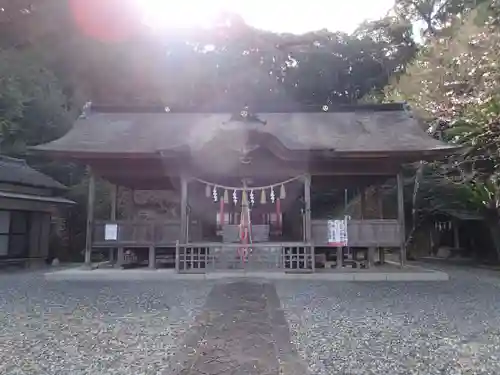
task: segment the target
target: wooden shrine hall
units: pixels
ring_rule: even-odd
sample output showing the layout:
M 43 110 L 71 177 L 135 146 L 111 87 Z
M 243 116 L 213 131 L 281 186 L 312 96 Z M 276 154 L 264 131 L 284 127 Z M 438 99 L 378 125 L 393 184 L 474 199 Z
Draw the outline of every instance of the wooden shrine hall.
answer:
M 63 138 L 33 148 L 54 158 L 87 165 L 90 171 L 85 261 L 90 266 L 92 251 L 109 250 L 110 258 L 118 265 L 142 262 L 152 268 L 165 264 L 176 268 L 178 272 L 206 272 L 229 269 L 312 272 L 319 268 L 370 267 L 383 262 L 385 249 L 399 249 L 401 266 L 406 262 L 402 164 L 442 158 L 454 152 L 454 147 L 432 138 L 426 133 L 405 104 L 388 104 L 328 108 L 328 106 L 308 107 L 304 109 L 267 111 L 245 107 L 232 110 L 198 113 L 167 108 L 156 109 L 102 107 L 87 105 L 72 129 Z M 361 195 L 361 206 L 365 205 L 365 191 L 378 186 L 391 178 L 397 178 L 397 212 L 393 215 L 348 215 L 345 209 L 347 202 Z M 104 221 L 94 221 L 95 181 L 96 176 L 112 184 L 110 217 Z M 334 218 L 347 226 L 347 243 L 333 243 L 328 228 Z M 315 199 L 324 192 L 328 192 L 329 200 Z M 357 192 L 348 199 L 346 191 Z

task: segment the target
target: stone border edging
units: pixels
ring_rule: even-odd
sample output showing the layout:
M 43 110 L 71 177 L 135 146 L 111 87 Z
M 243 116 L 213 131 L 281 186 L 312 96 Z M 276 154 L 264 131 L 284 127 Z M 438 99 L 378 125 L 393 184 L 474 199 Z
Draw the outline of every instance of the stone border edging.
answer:
M 52 272 L 48 272 L 44 274 L 45 279 L 51 281 L 114 281 L 181 280 L 212 280 L 235 279 L 250 279 L 255 278 L 269 280 L 294 280 L 327 281 L 371 282 L 384 281 L 449 281 L 449 276 L 446 272 L 424 269 L 420 270 L 415 266 L 415 271 L 397 272 L 353 272 L 331 273 L 293 274 L 288 274 L 280 272 L 250 272 L 246 273 L 234 272 L 222 272 L 202 274 L 179 274 L 172 270 L 125 270 L 107 269 L 85 270 L 70 269 L 66 270 Z

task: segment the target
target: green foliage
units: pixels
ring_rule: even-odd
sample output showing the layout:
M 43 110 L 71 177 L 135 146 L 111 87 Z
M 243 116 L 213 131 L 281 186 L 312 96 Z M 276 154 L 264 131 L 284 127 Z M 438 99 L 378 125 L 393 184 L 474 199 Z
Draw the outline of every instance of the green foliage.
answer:
M 460 146 L 463 151 L 456 156 L 445 161 L 426 165 L 419 183 L 419 197 L 416 207 L 423 215 L 441 210 L 467 210 L 483 215 L 490 228 L 500 257 L 500 238 L 495 234 L 499 229 L 500 207 L 500 152 L 499 148 L 500 134 L 500 71 L 498 63 L 500 59 L 500 29 L 497 21 L 500 8 L 497 2 L 486 4 L 472 11 L 473 6 L 467 2 L 445 1 L 420 1 L 425 3 L 453 8 L 452 15 L 437 15 L 433 38 L 428 39 L 416 58 L 408 67 L 406 73 L 386 88 L 386 99 L 408 101 L 417 114 L 430 124 L 429 130 L 437 137 Z M 399 1 L 403 3 L 415 5 L 416 1 Z
M 37 54 L 29 52 L 13 51 L 0 51 L 0 126 L 1 148 L 3 153 L 21 156 L 26 155 L 26 146 L 50 140 L 62 135 L 69 127 L 73 118 L 66 105 L 67 99 L 56 76 L 48 69 L 37 62 Z
M 375 25 L 367 24 L 354 35 L 328 32 L 324 30 L 301 35 L 278 34 L 255 29 L 241 22 L 233 22 L 227 26 L 211 31 L 192 31 L 188 34 L 166 35 L 164 41 L 144 37 L 111 46 L 96 42 L 83 45 L 85 64 L 79 63 L 76 68 L 94 102 L 121 104 L 131 103 L 176 105 L 200 108 L 223 103 L 246 104 L 258 106 L 269 103 L 294 102 L 316 104 L 335 103 L 353 103 L 372 90 L 380 91 L 387 83 L 391 75 L 402 70 L 406 62 L 414 56 L 415 46 L 409 34 L 411 30 L 408 25 L 391 28 L 383 28 L 389 21 Z
M 468 13 L 483 4 L 487 4 L 490 0 L 396 0 L 395 5 L 395 11 L 401 17 L 412 22 L 423 25 L 423 35 L 430 38 L 445 34 L 458 18 L 459 19 L 466 17 Z

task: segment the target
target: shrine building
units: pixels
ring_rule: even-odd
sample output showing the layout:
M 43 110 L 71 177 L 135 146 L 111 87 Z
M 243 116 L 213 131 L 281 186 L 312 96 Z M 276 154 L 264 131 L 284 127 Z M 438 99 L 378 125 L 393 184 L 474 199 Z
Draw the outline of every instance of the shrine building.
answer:
M 454 153 L 455 147 L 430 137 L 404 103 L 329 108 L 325 106 L 267 110 L 245 107 L 198 113 L 170 108 L 124 108 L 88 105 L 71 130 L 60 139 L 33 148 L 53 158 L 88 166 L 90 173 L 85 261 L 90 266 L 93 251 L 109 251 L 110 260 L 120 267 L 130 263 L 147 264 L 151 267 L 170 266 L 181 272 L 211 272 L 228 269 L 291 272 L 314 272 L 320 269 L 337 270 L 344 267 L 370 268 L 384 263 L 386 251 L 399 254 L 400 265 L 404 267 L 406 257 L 402 165 L 439 159 Z M 94 214 L 96 176 L 112 184 L 109 220 L 95 221 Z M 378 187 L 393 178 L 398 189 L 393 212 L 384 212 Z M 379 209 L 367 210 L 365 194 L 369 188 L 381 203 Z M 345 210 L 353 199 L 360 200 L 361 214 L 353 215 Z M 316 199 L 327 193 L 329 200 Z

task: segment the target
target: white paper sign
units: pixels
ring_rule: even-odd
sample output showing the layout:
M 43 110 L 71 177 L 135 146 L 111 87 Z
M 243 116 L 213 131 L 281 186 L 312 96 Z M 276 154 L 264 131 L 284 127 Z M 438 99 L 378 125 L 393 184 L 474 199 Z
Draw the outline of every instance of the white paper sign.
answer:
M 116 224 L 106 224 L 105 227 L 105 241 L 112 240 L 116 241 L 118 238 L 118 225 Z
M 348 242 L 347 225 L 347 220 L 328 220 L 327 228 L 328 236 L 328 244 L 331 246 L 347 246 Z

